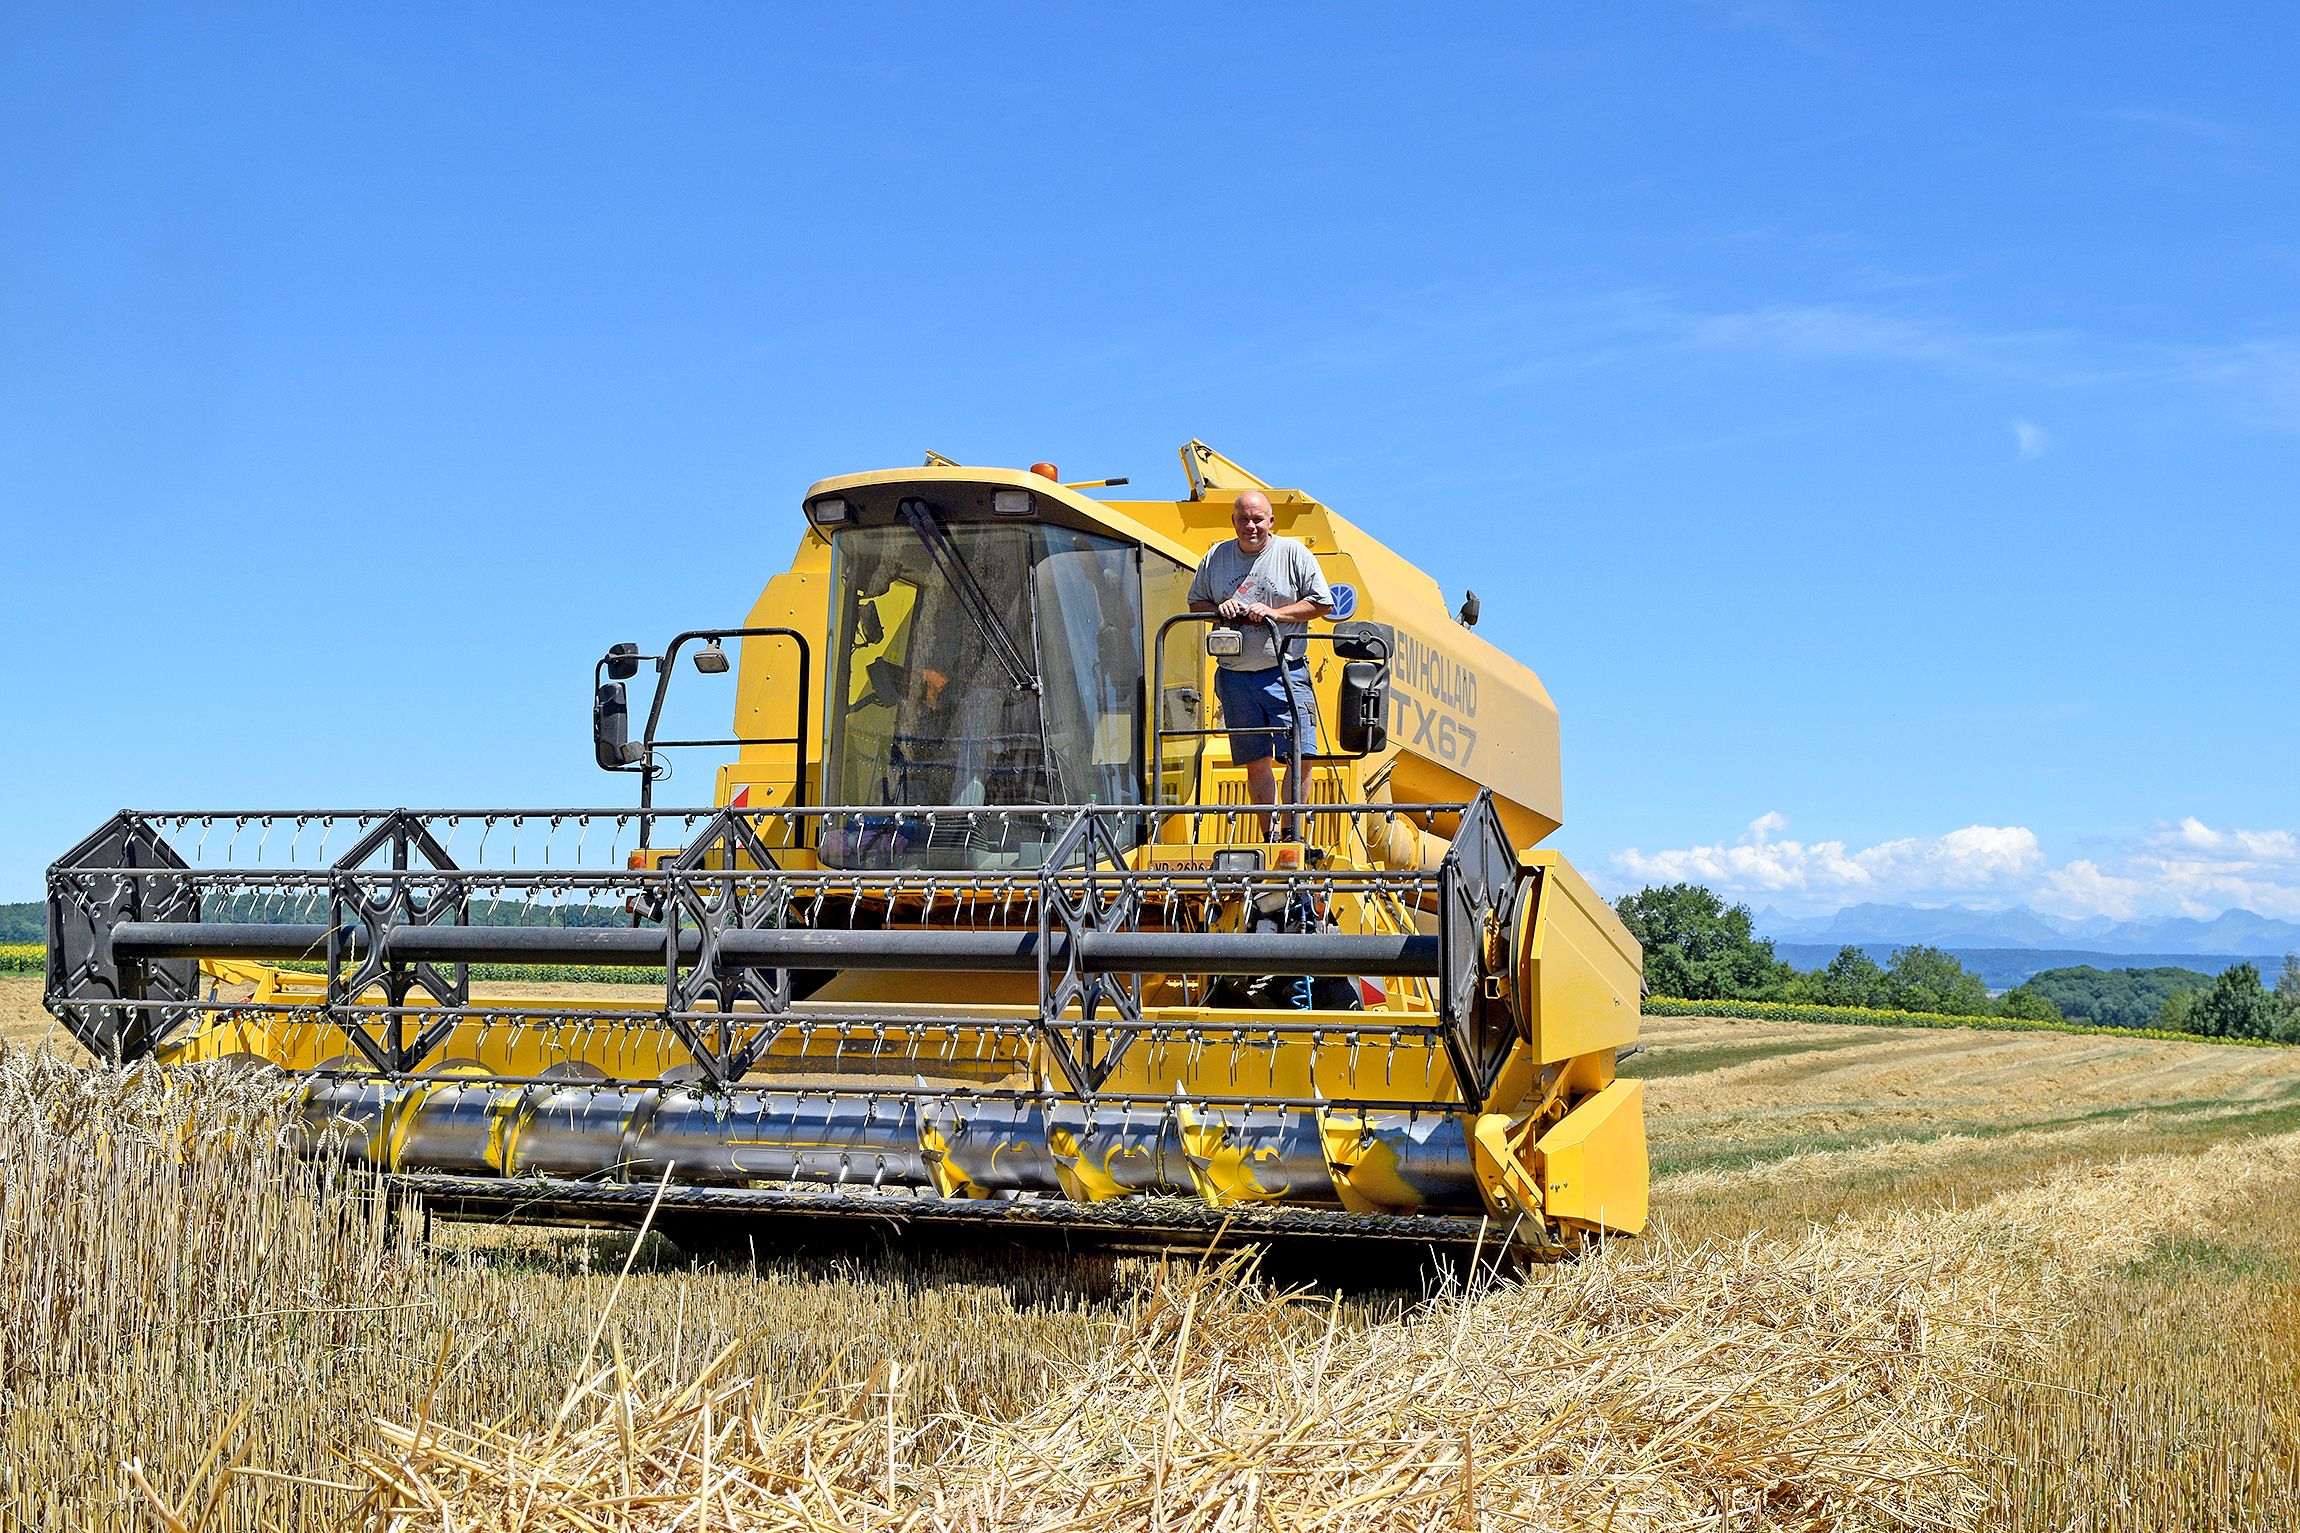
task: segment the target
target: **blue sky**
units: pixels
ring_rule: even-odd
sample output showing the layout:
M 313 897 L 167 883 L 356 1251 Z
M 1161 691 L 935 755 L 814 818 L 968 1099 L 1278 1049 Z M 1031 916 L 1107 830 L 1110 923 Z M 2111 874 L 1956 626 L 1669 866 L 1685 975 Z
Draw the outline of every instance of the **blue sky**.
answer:
M 798 493 L 816 477 L 946 454 L 1177 490 L 1176 445 L 1199 435 L 1274 481 L 1311 490 L 1484 604 L 1481 631 L 1536 665 L 1564 715 L 1567 853 L 1609 889 L 1691 875 L 1795 913 L 1866 898 L 2032 904 L 2070 916 L 2300 910 L 2295 490 L 2300 484 L 2300 14 L 2264 7 L 1718 5 L 1505 8 L 9 7 L 0 20 L 0 511 L 14 571 L 0 615 L 18 670 L 0 786 L 0 900 L 36 897 L 44 864 L 115 808 L 621 803 L 587 744 L 588 664 L 606 643 L 735 619 L 795 544 Z

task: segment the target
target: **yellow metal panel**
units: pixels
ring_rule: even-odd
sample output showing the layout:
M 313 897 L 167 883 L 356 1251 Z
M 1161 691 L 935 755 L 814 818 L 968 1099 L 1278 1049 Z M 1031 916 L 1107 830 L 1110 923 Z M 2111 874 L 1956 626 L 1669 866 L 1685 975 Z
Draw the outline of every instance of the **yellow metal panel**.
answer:
M 1530 1118 L 1514 1121 L 1503 1112 L 1478 1115 L 1471 1127 L 1471 1143 L 1479 1186 L 1490 1212 L 1505 1219 L 1519 1214 L 1539 1220 L 1543 1215 L 1541 1191 L 1538 1179 L 1528 1165 L 1524 1141 L 1536 1125 Z
M 937 487 L 977 486 L 1029 489 L 1039 505 L 1039 519 L 1082 526 L 1146 545 L 1178 561 L 1194 565 L 1203 550 L 1189 548 L 1166 529 L 1137 521 L 1124 504 L 1103 502 L 1025 470 L 952 466 L 878 471 L 839 476 L 819 481 L 807 490 L 805 500 L 833 492 L 873 492 L 862 497 L 866 502 L 898 498 L 912 485 L 930 497 Z M 1221 524 L 1227 528 L 1228 508 L 1224 505 Z
M 1527 1020 L 1538 1058 L 1545 1064 L 1622 1046 L 1637 1038 L 1640 1019 L 1642 951 L 1604 900 L 1558 853 L 1545 851 L 1532 854 L 1542 882 L 1538 906 L 1520 918 L 1536 928 L 1520 935 L 1520 994 L 1532 1013 Z
M 1621 1079 L 1580 1103 L 1538 1141 L 1545 1207 L 1550 1218 L 1579 1225 L 1634 1234 L 1643 1232 L 1648 1212 L 1649 1166 L 1642 1117 L 1642 1080 Z
M 829 542 L 809 529 L 789 571 L 771 578 L 744 622 L 748 627 L 787 627 L 807 636 L 811 655 L 805 757 L 810 800 L 824 730 L 824 695 L 830 621 L 831 575 Z M 764 636 L 741 640 L 732 734 L 746 738 L 791 736 L 797 719 L 797 648 L 785 638 Z M 788 745 L 747 745 L 737 752 L 742 773 L 721 776 L 716 802 L 726 803 L 738 784 L 764 781 L 784 785 L 793 783 L 794 752 Z M 751 803 L 762 808 L 787 801 L 787 794 L 754 792 Z
M 1210 491 L 1222 489 L 1242 490 L 1250 488 L 1272 489 L 1267 483 L 1203 443 L 1193 440 L 1179 451 L 1193 490 L 1193 499 L 1204 499 Z
M 1399 747 L 1392 751 L 1393 768 L 1384 785 L 1389 801 L 1400 803 L 1440 803 L 1469 802 L 1487 782 L 1446 767 L 1442 762 Z M 1496 791 L 1495 807 L 1513 844 L 1521 853 L 1558 828 L 1560 822 Z M 1433 816 L 1428 828 L 1437 836 L 1450 840 L 1458 830 L 1459 815 L 1443 814 Z M 1409 720 L 1415 717 L 1410 701 L 1403 704 Z M 1399 711 L 1399 702 L 1392 700 L 1393 718 Z

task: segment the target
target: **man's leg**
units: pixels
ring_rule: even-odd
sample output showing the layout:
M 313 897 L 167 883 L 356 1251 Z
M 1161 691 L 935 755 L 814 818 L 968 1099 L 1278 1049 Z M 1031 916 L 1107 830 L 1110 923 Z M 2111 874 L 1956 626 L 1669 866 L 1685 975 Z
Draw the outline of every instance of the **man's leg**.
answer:
M 1262 723 L 1279 732 L 1263 737 L 1261 758 L 1248 764 L 1249 796 L 1257 804 L 1276 804 L 1281 798 L 1280 762 L 1293 760 L 1296 717 L 1294 702 L 1284 665 L 1253 673 L 1256 679 L 1255 691 Z M 1274 824 L 1277 817 L 1265 814 L 1261 818 L 1264 841 L 1275 840 L 1280 834 L 1291 835 L 1291 823 Z
M 1245 769 L 1250 803 L 1275 804 L 1279 795 L 1274 759 L 1281 738 L 1266 732 L 1272 728 L 1290 729 L 1290 714 L 1282 714 L 1284 694 L 1273 682 L 1274 673 L 1221 670 L 1216 670 L 1216 690 L 1221 702 L 1233 761 Z M 1272 815 L 1260 815 L 1264 840 L 1272 838 Z
M 1278 760 L 1273 775 L 1273 791 L 1288 802 L 1302 802 L 1309 794 L 1303 755 L 1316 750 L 1314 700 L 1306 670 L 1283 665 L 1273 670 L 1271 718 L 1284 732 L 1273 739 Z M 1290 841 L 1301 831 L 1297 815 L 1288 814 L 1278 832 Z
M 1273 757 L 1266 754 L 1258 759 L 1245 764 L 1250 803 L 1270 806 L 1277 802 L 1278 783 Z M 1265 814 L 1260 817 L 1264 839 L 1269 840 L 1273 835 L 1272 816 Z

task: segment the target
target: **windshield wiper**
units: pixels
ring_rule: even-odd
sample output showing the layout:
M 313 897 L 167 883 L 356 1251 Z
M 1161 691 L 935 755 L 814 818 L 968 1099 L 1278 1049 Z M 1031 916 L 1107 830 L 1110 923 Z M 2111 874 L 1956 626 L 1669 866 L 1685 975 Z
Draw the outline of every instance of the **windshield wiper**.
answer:
M 988 601 L 942 523 L 925 501 L 908 497 L 899 502 L 898 509 L 925 546 L 991 650 L 1018 691 L 1041 692 L 1040 679 L 1022 655 Z

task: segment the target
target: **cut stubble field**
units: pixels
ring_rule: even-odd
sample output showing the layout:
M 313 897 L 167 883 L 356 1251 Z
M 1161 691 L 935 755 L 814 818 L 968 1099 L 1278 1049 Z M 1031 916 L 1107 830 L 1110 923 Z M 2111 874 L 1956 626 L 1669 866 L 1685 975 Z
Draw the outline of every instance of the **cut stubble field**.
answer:
M 1832 1220 L 1884 1208 L 1972 1203 L 2050 1173 L 2140 1154 L 2195 1151 L 2232 1138 L 2300 1131 L 2300 1049 L 2263 1049 L 2073 1033 L 1911 1030 L 1693 1018 L 1647 1018 L 1643 1051 L 1622 1069 L 1647 1081 L 1647 1118 L 1659 1215 L 1681 1234 L 1726 1235 Z
M 0 1065 L 0 1303 L 0 1505 L 7 1526 L 410 1529 L 963 1528 L 2300 1528 L 2300 1052 L 2064 1034 L 1913 1031 L 1706 1019 L 1648 1019 L 1640 1056 L 1656 1175 L 1653 1230 L 1575 1265 L 1444 1293 L 1279 1292 L 1250 1273 L 1099 1259 L 1057 1266 L 973 1253 L 711 1265 L 618 1233 L 400 1225 L 246 1130 L 270 1110 L 258 1083 L 111 1076 L 16 1052 Z M 0 979 L 0 1037 L 25 1047 L 49 1036 L 34 980 Z M 187 1113 L 235 1132 L 182 1133 Z

